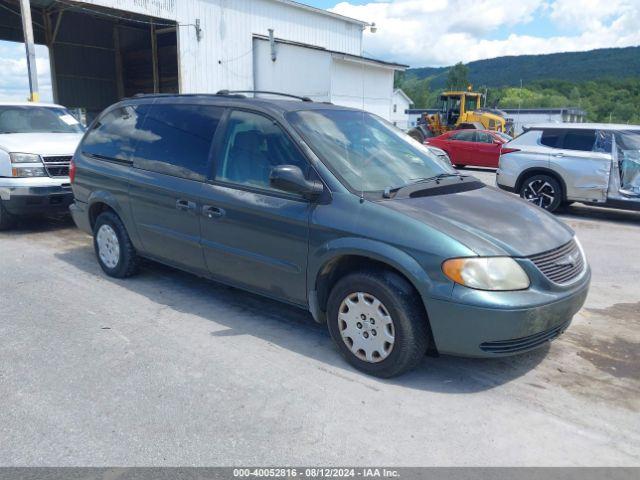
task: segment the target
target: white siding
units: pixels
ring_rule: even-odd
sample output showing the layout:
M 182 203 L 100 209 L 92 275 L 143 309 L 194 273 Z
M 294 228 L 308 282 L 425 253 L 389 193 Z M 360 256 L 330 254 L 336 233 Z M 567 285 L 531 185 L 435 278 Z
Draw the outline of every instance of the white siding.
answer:
M 369 63 L 330 52 L 307 47 L 276 42 L 276 62 L 271 61 L 270 43 L 266 40 L 254 39 L 254 64 L 255 86 L 257 90 L 280 91 L 299 95 L 308 96 L 317 101 L 329 101 L 335 104 L 364 109 L 390 120 L 394 70 L 388 67 Z
M 316 101 L 331 101 L 331 54 L 325 51 L 280 43 L 276 43 L 277 60 L 273 62 L 271 58 L 271 51 L 269 42 L 261 39 L 254 39 L 254 74 L 256 90 L 279 91 L 302 96 L 308 96 Z
M 180 24 L 192 23 L 199 17 L 203 33 L 203 40 L 197 42 L 194 27 L 179 27 L 179 47 L 182 76 L 181 89 L 184 93 L 213 92 L 224 88 L 233 89 L 253 89 L 253 34 L 267 35 L 269 27 L 274 29 L 274 35 L 279 38 L 359 55 L 361 51 L 362 32 L 359 25 L 271 0 L 181 0 L 177 7 L 177 18 Z
M 390 121 L 399 128 L 406 131 L 410 128 L 409 115 L 405 111 L 410 108 L 410 104 L 406 97 L 395 91 L 392 96 Z M 395 113 L 394 110 L 394 105 L 395 107 Z
M 371 65 L 364 62 L 340 59 L 339 56 L 334 55 L 331 74 L 331 101 L 336 104 L 356 108 L 360 108 L 376 114 L 388 120 L 390 118 L 391 98 L 393 87 L 394 70 Z

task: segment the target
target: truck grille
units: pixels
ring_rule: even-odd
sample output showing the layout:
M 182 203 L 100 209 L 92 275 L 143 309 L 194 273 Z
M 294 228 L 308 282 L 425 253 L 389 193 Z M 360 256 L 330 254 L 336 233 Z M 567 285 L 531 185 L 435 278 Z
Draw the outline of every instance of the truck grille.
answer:
M 528 257 L 549 280 L 558 284 L 565 284 L 577 278 L 584 271 L 585 265 L 585 260 L 580 249 L 573 238 L 570 242 L 556 249 L 552 250 Z
M 46 171 L 50 177 L 68 177 L 69 173 L 69 167 L 72 156 L 68 155 L 63 156 L 46 156 L 42 157 Z

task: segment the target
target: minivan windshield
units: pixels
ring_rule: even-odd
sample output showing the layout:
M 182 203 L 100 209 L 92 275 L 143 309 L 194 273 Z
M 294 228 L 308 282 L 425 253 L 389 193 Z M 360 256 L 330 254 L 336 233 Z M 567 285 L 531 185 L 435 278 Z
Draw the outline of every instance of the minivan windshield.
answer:
M 356 110 L 316 109 L 292 112 L 286 116 L 304 138 L 314 152 L 350 190 L 368 192 L 380 191 L 397 188 L 426 179 L 449 174 L 457 174 L 452 166 L 446 161 L 439 159 L 426 148 L 398 129 L 375 115 Z
M 57 107 L 49 107 L 30 105 L 0 105 L 0 134 L 13 133 L 79 133 L 83 132 L 83 127 L 66 109 Z

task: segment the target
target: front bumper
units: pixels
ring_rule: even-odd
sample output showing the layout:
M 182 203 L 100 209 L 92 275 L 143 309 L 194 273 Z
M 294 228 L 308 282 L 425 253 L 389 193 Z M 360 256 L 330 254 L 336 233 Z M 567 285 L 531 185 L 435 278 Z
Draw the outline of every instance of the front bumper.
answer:
M 583 277 L 574 285 L 564 291 L 547 292 L 543 294 L 528 291 L 522 292 L 504 292 L 503 296 L 510 299 L 499 306 L 483 306 L 481 301 L 474 304 L 433 299 L 428 301 L 427 309 L 436 347 L 439 353 L 473 357 L 492 357 L 518 354 L 540 347 L 562 333 L 569 325 L 573 317 L 582 307 L 586 299 L 590 282 L 590 272 L 588 269 Z M 497 292 L 486 292 L 486 298 L 495 297 Z M 484 292 L 477 292 L 475 297 L 480 300 Z
M 35 178 L 0 178 L 0 199 L 4 207 L 10 214 L 19 215 L 65 212 L 73 201 L 73 195 L 68 178 L 61 178 L 37 177 Z

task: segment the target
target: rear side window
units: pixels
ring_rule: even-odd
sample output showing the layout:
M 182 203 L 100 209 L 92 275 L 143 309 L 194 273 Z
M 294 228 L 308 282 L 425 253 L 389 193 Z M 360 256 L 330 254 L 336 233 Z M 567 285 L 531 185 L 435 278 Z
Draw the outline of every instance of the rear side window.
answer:
M 542 133 L 540 142 L 543 145 L 554 148 L 559 148 L 560 139 L 561 139 L 564 132 L 561 130 L 544 130 Z
M 129 160 L 134 152 L 136 141 L 148 135 L 142 128 L 145 111 L 149 106 L 144 105 L 129 105 L 112 110 L 100 118 L 93 126 L 85 138 L 82 147 L 83 153 L 101 158 L 110 159 Z
M 144 122 L 143 129 L 144 134 L 138 139 L 134 159 L 134 167 L 142 169 L 193 180 L 204 181 L 207 177 L 209 169 L 209 152 L 214 135 L 225 108 L 202 105 L 164 104 L 155 104 L 150 106 Z
M 454 134 L 451 138 L 452 138 L 452 140 L 464 141 L 473 142 L 475 137 L 475 132 L 472 130 L 463 130 L 458 133 Z
M 593 151 L 596 137 L 594 130 L 567 130 L 563 138 L 561 148 L 570 150 L 585 151 Z

